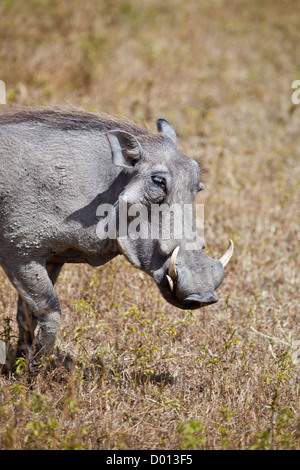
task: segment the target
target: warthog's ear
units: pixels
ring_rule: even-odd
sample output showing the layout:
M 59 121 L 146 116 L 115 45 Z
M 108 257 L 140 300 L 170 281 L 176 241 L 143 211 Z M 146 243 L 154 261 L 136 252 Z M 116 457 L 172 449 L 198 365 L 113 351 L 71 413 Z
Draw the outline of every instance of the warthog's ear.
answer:
M 127 168 L 132 168 L 139 162 L 143 155 L 144 151 L 141 145 L 138 141 L 133 135 L 128 132 L 120 130 L 114 130 L 112 131 L 108 131 L 106 135 L 110 144 L 112 153 L 112 160 L 115 165 Z
M 158 119 L 157 122 L 157 126 L 158 132 L 166 134 L 167 136 L 173 140 L 176 145 L 177 142 L 177 136 L 175 131 L 173 127 L 167 120 L 163 119 Z

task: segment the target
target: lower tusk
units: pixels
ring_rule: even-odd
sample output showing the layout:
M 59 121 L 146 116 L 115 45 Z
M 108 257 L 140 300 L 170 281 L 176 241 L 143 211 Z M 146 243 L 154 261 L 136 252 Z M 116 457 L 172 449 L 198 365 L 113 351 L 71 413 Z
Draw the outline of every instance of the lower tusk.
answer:
M 224 255 L 220 258 L 220 262 L 222 263 L 223 268 L 227 265 L 231 258 L 233 254 L 234 249 L 234 245 L 231 239 L 229 241 L 229 245 Z
M 174 283 L 170 276 L 168 275 L 166 275 L 167 279 L 169 283 L 169 286 L 172 293 L 174 290 Z
M 175 280 L 177 276 L 176 268 L 175 265 L 180 246 L 179 246 L 174 249 L 174 250 L 170 260 L 168 272 L 169 277 L 173 280 Z

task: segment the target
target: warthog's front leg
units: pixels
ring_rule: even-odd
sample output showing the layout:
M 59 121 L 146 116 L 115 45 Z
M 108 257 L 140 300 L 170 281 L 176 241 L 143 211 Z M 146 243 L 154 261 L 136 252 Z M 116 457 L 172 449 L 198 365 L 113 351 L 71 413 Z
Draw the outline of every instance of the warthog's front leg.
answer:
M 19 332 L 19 336 L 16 355 L 17 358 L 22 357 L 28 357 L 32 351 L 32 345 L 34 338 L 34 333 L 37 325 L 37 321 L 34 317 L 27 304 L 23 300 L 19 294 L 18 299 L 17 320 Z
M 38 374 L 38 358 L 43 355 L 48 356 L 52 352 L 56 336 L 60 321 L 61 311 L 59 301 L 48 273 L 44 262 L 34 261 L 27 264 L 21 263 L 14 263 L 8 268 L 4 266 L 6 272 L 19 294 L 18 311 L 18 322 L 20 330 L 18 348 L 19 353 L 28 355 L 29 363 L 29 369 L 32 376 Z M 35 327 L 39 322 L 39 328 L 36 335 L 34 336 Z
M 19 294 L 18 299 L 17 319 L 19 330 L 19 337 L 17 349 L 16 357 L 25 357 L 29 355 L 32 350 L 32 345 L 34 338 L 34 332 L 37 325 L 37 321 L 34 316 L 33 313 L 28 306 L 23 300 Z M 54 285 L 64 264 L 52 263 L 47 263 L 46 267 L 48 275 L 53 285 Z

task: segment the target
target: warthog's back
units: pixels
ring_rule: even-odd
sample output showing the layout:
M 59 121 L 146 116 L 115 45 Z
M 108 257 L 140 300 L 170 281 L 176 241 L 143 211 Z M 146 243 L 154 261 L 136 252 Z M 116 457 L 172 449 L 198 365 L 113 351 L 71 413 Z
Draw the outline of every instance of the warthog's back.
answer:
M 95 114 L 68 108 L 59 108 L 55 109 L 41 108 L 28 108 L 12 109 L 5 107 L 0 111 L 0 125 L 31 123 L 31 125 L 42 125 L 49 128 L 67 131 L 82 130 L 92 130 L 101 131 L 116 129 L 121 129 L 143 138 L 153 138 L 153 134 L 145 128 L 138 126 L 134 123 L 129 121 L 123 121 L 104 114 L 99 115 Z
M 104 185 L 115 177 L 116 169 L 111 163 L 109 145 L 105 136 L 106 132 L 113 129 L 121 129 L 146 139 L 153 138 L 153 134 L 146 130 L 131 123 L 123 122 L 112 118 L 74 110 L 56 110 L 39 108 L 31 109 L 9 110 L 0 116 L 0 192 L 2 201 L 8 190 L 15 198 L 23 200 L 27 193 L 40 198 L 49 190 L 53 199 L 58 194 L 62 199 L 62 190 L 72 198 L 76 195 L 71 190 L 75 190 L 77 196 L 87 191 L 102 191 L 97 176 L 101 177 Z M 93 188 L 94 183 L 98 188 Z

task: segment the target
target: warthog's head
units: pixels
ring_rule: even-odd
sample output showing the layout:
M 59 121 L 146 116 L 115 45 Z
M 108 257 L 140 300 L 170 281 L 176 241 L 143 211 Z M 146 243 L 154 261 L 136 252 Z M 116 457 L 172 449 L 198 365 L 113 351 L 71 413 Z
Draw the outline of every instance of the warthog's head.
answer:
M 206 254 L 204 240 L 196 234 L 193 208 L 197 192 L 203 190 L 203 185 L 200 181 L 200 166 L 196 161 L 180 153 L 177 147 L 177 139 L 174 129 L 168 121 L 161 119 L 157 123 L 159 134 L 143 134 L 138 137 L 123 131 L 109 131 L 108 135 L 114 164 L 123 168 L 123 188 L 117 204 L 118 208 L 117 239 L 120 250 L 132 264 L 150 274 L 156 282 L 162 294 L 168 302 L 182 309 L 191 309 L 200 308 L 218 301 L 215 291 L 224 279 L 224 268 L 232 256 L 233 250 L 232 240 L 222 259 L 212 259 Z

